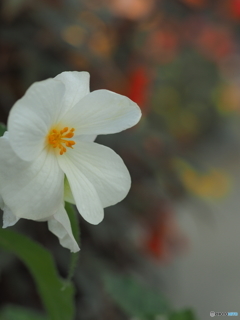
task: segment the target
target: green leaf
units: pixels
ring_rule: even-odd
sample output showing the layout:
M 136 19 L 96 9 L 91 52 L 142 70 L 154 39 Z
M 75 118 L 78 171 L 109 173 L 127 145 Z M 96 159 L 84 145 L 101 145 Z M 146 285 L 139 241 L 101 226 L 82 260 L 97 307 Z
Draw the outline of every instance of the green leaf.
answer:
M 15 254 L 26 264 L 36 283 L 38 291 L 40 295 L 45 308 L 51 320 L 72 320 L 74 316 L 74 311 L 73 297 L 74 293 L 73 286 L 69 283 L 67 283 L 60 278 L 58 274 L 51 255 L 50 252 L 45 249 L 40 245 L 22 235 L 12 231 L 0 228 L 0 247 Z
M 0 136 L 3 136 L 4 132 L 8 130 L 7 129 L 6 126 L 2 123 L 0 121 Z
M 140 318 L 142 320 L 148 320 L 155 319 L 156 315 L 166 314 L 170 311 L 169 307 L 163 296 L 156 292 L 148 288 L 137 282 L 133 278 L 126 276 L 115 276 L 107 274 L 104 277 L 106 289 L 113 299 L 125 312 L 131 316 Z
M 48 320 L 50 319 L 44 316 L 43 316 L 36 312 L 22 307 L 11 305 L 5 307 L 0 312 L 0 320 Z
M 169 317 L 169 320 L 195 320 L 197 319 L 194 314 L 192 310 L 188 309 L 185 309 L 185 310 L 172 313 Z

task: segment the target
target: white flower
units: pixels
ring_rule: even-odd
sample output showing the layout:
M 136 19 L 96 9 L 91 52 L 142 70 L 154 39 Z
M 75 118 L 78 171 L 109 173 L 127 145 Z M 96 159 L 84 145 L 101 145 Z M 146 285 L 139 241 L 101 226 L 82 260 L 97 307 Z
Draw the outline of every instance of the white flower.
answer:
M 97 135 L 116 133 L 131 127 L 139 121 L 141 114 L 139 107 L 127 97 L 105 90 L 99 90 L 89 93 L 89 74 L 85 72 L 65 72 L 54 78 L 35 83 L 29 88 L 24 96 L 16 102 L 10 113 L 8 121 L 8 132 L 0 140 L 0 191 L 4 216 L 4 227 L 12 225 L 22 218 L 40 221 L 48 221 L 49 229 L 58 236 L 62 245 L 74 252 L 79 250 L 78 246 L 73 237 L 69 220 L 64 208 L 64 199 L 77 205 L 78 210 L 85 220 L 93 224 L 98 224 L 103 218 L 103 208 L 116 204 L 126 196 L 130 188 L 131 180 L 128 171 L 121 158 L 111 149 L 93 142 Z

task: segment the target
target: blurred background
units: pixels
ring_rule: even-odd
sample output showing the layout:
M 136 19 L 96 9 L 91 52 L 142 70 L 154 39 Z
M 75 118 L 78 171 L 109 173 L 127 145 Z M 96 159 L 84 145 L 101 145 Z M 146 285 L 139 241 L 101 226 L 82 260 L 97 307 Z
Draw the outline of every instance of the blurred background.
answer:
M 238 194 L 240 186 L 240 118 L 240 0 L 26 0 L 7 0 L 0 3 L 0 121 L 6 123 L 10 109 L 32 83 L 51 77 L 68 70 L 89 71 L 91 76 L 91 90 L 105 88 L 127 96 L 139 104 L 143 114 L 142 120 L 135 128 L 115 135 L 99 136 L 96 141 L 114 149 L 124 160 L 132 176 L 132 188 L 126 199 L 118 205 L 105 209 L 105 220 L 99 226 L 90 226 L 80 216 L 81 240 L 80 257 L 74 281 L 76 288 L 77 320 L 171 319 L 164 313 L 169 304 L 174 312 L 171 320 L 208 319 L 210 311 L 231 311 L 240 312 L 240 256 L 239 249 L 240 199 Z M 44 312 L 32 279 L 24 265 L 12 255 L 0 251 L 0 312 L 12 304 Z M 35 239 L 52 251 L 61 275 L 66 277 L 70 253 L 59 245 L 57 239 L 48 231 L 45 223 L 37 223 L 25 220 L 12 227 Z

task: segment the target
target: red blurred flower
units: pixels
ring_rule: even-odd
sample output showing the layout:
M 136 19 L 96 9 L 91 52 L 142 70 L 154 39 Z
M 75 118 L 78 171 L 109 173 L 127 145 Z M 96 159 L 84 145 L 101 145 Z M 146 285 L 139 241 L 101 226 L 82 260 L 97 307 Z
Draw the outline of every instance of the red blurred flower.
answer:
M 147 228 L 145 237 L 143 237 L 143 246 L 144 250 L 147 254 L 160 261 L 165 262 L 169 262 L 173 259 L 175 255 L 181 252 L 186 249 L 188 243 L 188 239 L 182 232 L 174 215 L 171 211 L 166 211 L 165 213 L 161 213 L 156 217 L 156 221 L 152 221 L 149 227 Z
M 179 37 L 176 31 L 168 28 L 164 30 L 163 29 L 159 29 L 153 32 L 149 38 L 146 44 L 144 49 L 145 51 L 145 55 L 152 61 L 154 60 L 155 62 L 160 63 L 168 63 L 172 61 L 176 56 L 178 52 L 179 44 Z
M 229 3 L 230 9 L 229 7 L 230 11 L 230 14 L 232 18 L 239 19 L 240 17 L 240 0 L 230 0 Z
M 211 25 L 207 25 L 205 26 L 204 26 L 199 35 L 196 41 L 202 52 L 212 59 L 218 62 L 234 52 L 235 50 L 234 39 L 233 41 L 232 35 L 228 29 L 223 27 Z
M 145 67 L 141 66 L 137 66 L 130 74 L 129 79 L 129 88 L 127 94 L 128 97 L 139 105 L 142 110 L 143 114 L 144 114 L 148 113 L 150 105 L 148 104 L 149 86 L 151 81 L 148 73 Z

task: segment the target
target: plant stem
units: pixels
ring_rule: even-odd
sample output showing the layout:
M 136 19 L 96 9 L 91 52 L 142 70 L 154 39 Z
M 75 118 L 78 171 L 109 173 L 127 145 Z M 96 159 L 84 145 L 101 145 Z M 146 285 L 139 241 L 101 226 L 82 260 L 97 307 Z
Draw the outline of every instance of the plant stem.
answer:
M 79 246 L 80 244 L 80 232 L 79 223 L 76 215 L 76 211 L 73 205 L 67 202 L 65 202 L 65 208 L 69 217 L 69 219 L 71 224 L 73 235 L 78 244 Z M 79 252 L 75 253 L 71 253 L 70 263 L 69 268 L 67 279 L 66 278 L 67 282 L 71 282 L 72 279 L 74 275 L 78 260 L 79 256 Z

